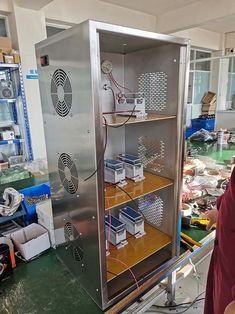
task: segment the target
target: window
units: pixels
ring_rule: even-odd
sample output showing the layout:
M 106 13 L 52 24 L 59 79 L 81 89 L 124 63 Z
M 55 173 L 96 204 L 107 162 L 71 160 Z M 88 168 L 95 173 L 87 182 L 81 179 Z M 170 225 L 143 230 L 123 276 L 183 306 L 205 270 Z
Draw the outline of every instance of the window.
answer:
M 9 35 L 8 32 L 7 22 L 6 17 L 2 16 L 0 16 L 0 37 L 7 37 Z
M 199 62 L 197 61 L 201 59 L 206 59 L 211 57 L 211 52 L 197 49 L 191 49 L 190 58 L 190 65 L 189 86 L 188 99 L 188 103 L 195 104 L 201 104 L 201 101 L 204 95 L 209 89 L 210 84 L 211 68 L 211 62 L 210 60 Z

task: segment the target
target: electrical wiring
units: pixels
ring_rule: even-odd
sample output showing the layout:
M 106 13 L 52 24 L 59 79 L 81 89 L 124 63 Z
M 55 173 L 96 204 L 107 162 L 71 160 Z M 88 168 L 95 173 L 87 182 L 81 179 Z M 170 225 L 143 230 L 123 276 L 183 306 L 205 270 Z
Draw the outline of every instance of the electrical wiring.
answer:
M 130 90 L 130 89 L 123 86 L 118 83 L 115 79 L 112 72 L 108 74 L 110 75 L 109 76 L 111 80 L 114 84 L 119 90 L 121 92 L 120 88 L 121 88 L 130 92 L 131 93 L 132 93 L 134 92 Z
M 128 192 L 123 189 L 123 188 L 118 185 L 116 185 L 119 189 L 125 193 L 135 205 L 138 209 L 138 204 L 137 203 Z
M 116 125 L 111 125 L 107 124 L 108 127 L 113 128 L 119 128 L 125 126 L 127 123 L 133 116 L 136 106 L 134 106 L 132 111 L 131 112 L 130 116 L 128 117 L 126 121 L 119 125 L 115 126 Z M 105 118 L 106 119 L 106 123 L 107 123 L 107 119 Z
M 105 124 L 104 123 L 105 128 L 105 132 L 104 145 L 103 150 L 97 164 L 97 167 L 95 171 L 85 179 L 83 180 L 85 181 L 89 180 L 91 178 L 96 174 L 99 169 L 101 165 L 101 163 L 103 160 L 107 145 L 108 129 L 107 131 L 108 124 L 107 126 L 107 121 L 104 116 Z
M 139 285 L 136 277 L 131 269 L 127 264 L 120 260 L 116 258 L 112 257 L 110 256 L 111 255 L 107 256 L 107 258 L 112 260 L 118 262 L 127 268 L 131 274 L 134 280 L 137 287 L 138 292 L 139 290 Z
M 187 308 L 180 312 L 177 312 L 177 314 L 182 314 L 189 310 L 194 304 L 205 299 L 206 298 L 201 298 L 199 299 L 200 296 L 206 292 L 204 291 L 202 292 L 191 302 L 187 302 L 174 305 L 164 306 L 156 305 L 152 305 L 152 307 L 155 307 L 161 309 L 170 309 L 172 312 L 175 308 L 176 311 L 179 307 L 181 307 L 185 305 L 190 305 L 188 306 L 187 307 Z M 166 312 L 160 312 L 163 313 L 168 313 Z

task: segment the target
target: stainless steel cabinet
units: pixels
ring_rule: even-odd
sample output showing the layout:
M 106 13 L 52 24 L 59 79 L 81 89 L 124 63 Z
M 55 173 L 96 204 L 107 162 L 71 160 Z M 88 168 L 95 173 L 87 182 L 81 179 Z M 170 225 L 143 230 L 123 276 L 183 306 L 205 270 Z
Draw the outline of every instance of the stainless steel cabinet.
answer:
M 41 96 L 43 112 L 52 198 L 54 222 L 56 234 L 62 240 L 57 249 L 58 255 L 98 305 L 103 309 L 116 302 L 133 290 L 138 290 L 144 282 L 173 262 L 179 251 L 179 213 L 183 143 L 183 116 L 189 54 L 188 40 L 119 26 L 92 21 L 86 21 L 36 45 Z M 104 218 L 107 212 L 117 217 L 119 208 L 129 205 L 142 213 L 145 219 L 145 235 L 139 239 L 127 234 L 128 245 L 118 249 L 110 245 L 109 253 L 106 257 L 106 246 Z M 138 155 L 144 166 L 145 181 L 137 182 L 127 179 L 127 185 L 120 188 L 104 183 L 104 158 L 110 158 L 124 152 Z M 127 89 L 144 94 L 148 116 L 140 118 L 110 114 L 114 108 L 114 100 L 111 88 L 104 88 L 108 86 L 123 92 Z M 103 60 L 110 60 L 112 69 L 112 76 L 119 85 L 115 85 L 110 76 L 101 72 L 101 64 Z

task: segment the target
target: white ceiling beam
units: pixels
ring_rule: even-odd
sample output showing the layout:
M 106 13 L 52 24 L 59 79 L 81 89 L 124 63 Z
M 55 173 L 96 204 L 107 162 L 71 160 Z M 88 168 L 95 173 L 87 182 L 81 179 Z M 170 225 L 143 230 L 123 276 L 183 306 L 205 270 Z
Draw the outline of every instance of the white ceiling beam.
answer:
M 54 0 L 17 0 L 14 2 L 16 2 L 18 6 L 29 9 L 35 10 L 39 10 L 46 6 L 47 5 Z
M 196 2 L 172 11 L 168 12 L 157 17 L 156 30 L 158 32 L 167 33 L 171 33 L 179 31 L 185 29 L 196 27 L 201 27 L 207 23 L 225 17 L 231 16 L 235 14 L 235 4 L 234 0 L 201 0 Z

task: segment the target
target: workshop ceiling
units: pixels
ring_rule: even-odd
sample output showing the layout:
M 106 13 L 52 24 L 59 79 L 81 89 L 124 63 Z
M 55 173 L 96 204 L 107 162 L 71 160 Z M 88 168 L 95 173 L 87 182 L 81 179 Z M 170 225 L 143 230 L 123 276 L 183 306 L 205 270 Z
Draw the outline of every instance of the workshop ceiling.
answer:
M 140 0 L 101 0 L 101 1 L 112 4 L 135 10 L 144 12 L 153 15 L 163 14 L 165 13 L 190 4 L 200 1 L 201 0 L 173 0 L 175 1 L 169 0 L 144 0 L 146 1 Z
M 235 15 L 231 15 L 231 16 L 226 17 L 212 21 L 206 23 L 203 27 L 205 29 L 217 32 L 224 33 L 233 32 L 235 29 Z

